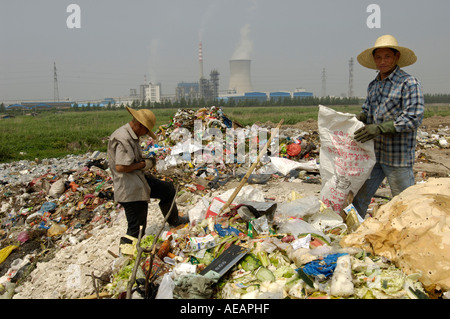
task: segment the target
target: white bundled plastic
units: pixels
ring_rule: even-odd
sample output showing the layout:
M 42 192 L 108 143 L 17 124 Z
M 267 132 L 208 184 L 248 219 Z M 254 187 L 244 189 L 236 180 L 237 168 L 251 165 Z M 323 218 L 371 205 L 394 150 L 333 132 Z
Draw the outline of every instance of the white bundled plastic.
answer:
M 346 254 L 346 255 L 341 256 L 337 259 L 336 263 L 336 267 L 334 271 L 333 276 L 331 280 L 331 286 L 330 291 L 331 295 L 343 297 L 350 296 L 354 294 L 354 285 L 352 279 L 352 273 L 350 255 Z

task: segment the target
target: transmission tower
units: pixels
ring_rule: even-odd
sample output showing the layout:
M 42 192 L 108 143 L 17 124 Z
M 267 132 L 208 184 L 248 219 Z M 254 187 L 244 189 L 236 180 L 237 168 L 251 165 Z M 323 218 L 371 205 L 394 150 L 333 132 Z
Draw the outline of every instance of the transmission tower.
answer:
M 58 86 L 57 73 L 56 64 L 54 61 L 54 102 L 59 102 L 59 93 Z
M 354 61 L 352 57 L 349 62 L 349 82 L 348 97 L 353 97 L 353 67 Z
M 322 97 L 326 97 L 326 72 L 325 68 L 323 68 L 322 75 Z

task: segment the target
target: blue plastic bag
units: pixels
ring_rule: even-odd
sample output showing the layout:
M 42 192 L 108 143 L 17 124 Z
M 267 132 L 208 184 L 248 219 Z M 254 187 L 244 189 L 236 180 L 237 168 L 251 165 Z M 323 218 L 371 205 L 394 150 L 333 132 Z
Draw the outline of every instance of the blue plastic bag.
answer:
M 223 228 L 221 224 L 215 224 L 214 227 L 217 232 L 220 235 L 218 236 L 224 237 L 230 235 L 234 235 L 239 236 L 240 232 L 239 230 L 230 226 L 226 228 Z
M 336 266 L 336 262 L 338 258 L 344 255 L 347 255 L 347 253 L 338 253 L 336 254 L 332 254 L 328 255 L 323 259 L 319 260 L 315 260 L 306 264 L 301 268 L 305 274 L 313 276 L 325 275 L 323 276 L 328 277 L 332 275 Z

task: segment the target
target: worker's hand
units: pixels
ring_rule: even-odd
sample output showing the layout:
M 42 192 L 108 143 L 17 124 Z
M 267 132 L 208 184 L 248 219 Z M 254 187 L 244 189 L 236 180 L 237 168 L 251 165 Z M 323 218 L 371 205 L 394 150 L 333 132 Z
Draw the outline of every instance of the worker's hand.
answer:
M 149 159 L 145 159 L 145 168 L 144 166 L 143 170 L 149 170 L 156 166 L 156 159 L 154 158 L 147 158 Z
M 357 142 L 364 143 L 368 141 L 373 139 L 381 134 L 381 130 L 377 124 L 369 124 L 357 130 L 354 134 L 354 138 Z
M 357 120 L 358 120 L 364 123 L 365 125 L 367 120 L 367 115 L 363 112 L 361 112 L 355 116 Z

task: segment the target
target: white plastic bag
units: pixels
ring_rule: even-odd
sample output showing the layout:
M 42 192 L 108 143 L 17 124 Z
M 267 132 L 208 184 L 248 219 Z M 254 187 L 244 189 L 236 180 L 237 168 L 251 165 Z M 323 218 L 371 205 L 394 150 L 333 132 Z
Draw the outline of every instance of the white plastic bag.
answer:
M 320 203 L 319 199 L 315 196 L 307 196 L 294 200 L 290 202 L 281 203 L 277 208 L 275 214 L 275 219 L 286 219 L 294 217 L 295 218 L 302 218 L 312 215 L 316 213 L 320 210 Z
M 311 171 L 319 169 L 319 164 L 318 166 L 315 160 L 303 161 L 294 161 L 286 158 L 278 157 L 270 157 L 270 164 L 266 164 L 271 166 L 275 171 L 279 172 L 285 176 L 289 174 L 289 172 L 293 170 L 300 169 L 308 171 Z
M 373 140 L 368 141 L 364 143 L 359 143 L 354 140 L 354 132 L 365 125 L 356 119 L 354 114 L 338 112 L 324 106 L 320 105 L 319 109 L 318 124 L 321 144 L 320 153 L 320 172 L 322 180 L 321 197 L 323 203 L 334 211 L 339 213 L 343 210 L 345 200 L 351 190 L 355 196 L 369 176 L 376 161 Z
M 172 278 L 172 273 L 169 272 L 164 275 L 160 285 L 156 296 L 155 299 L 173 299 L 173 292 L 175 285 L 175 284 Z

